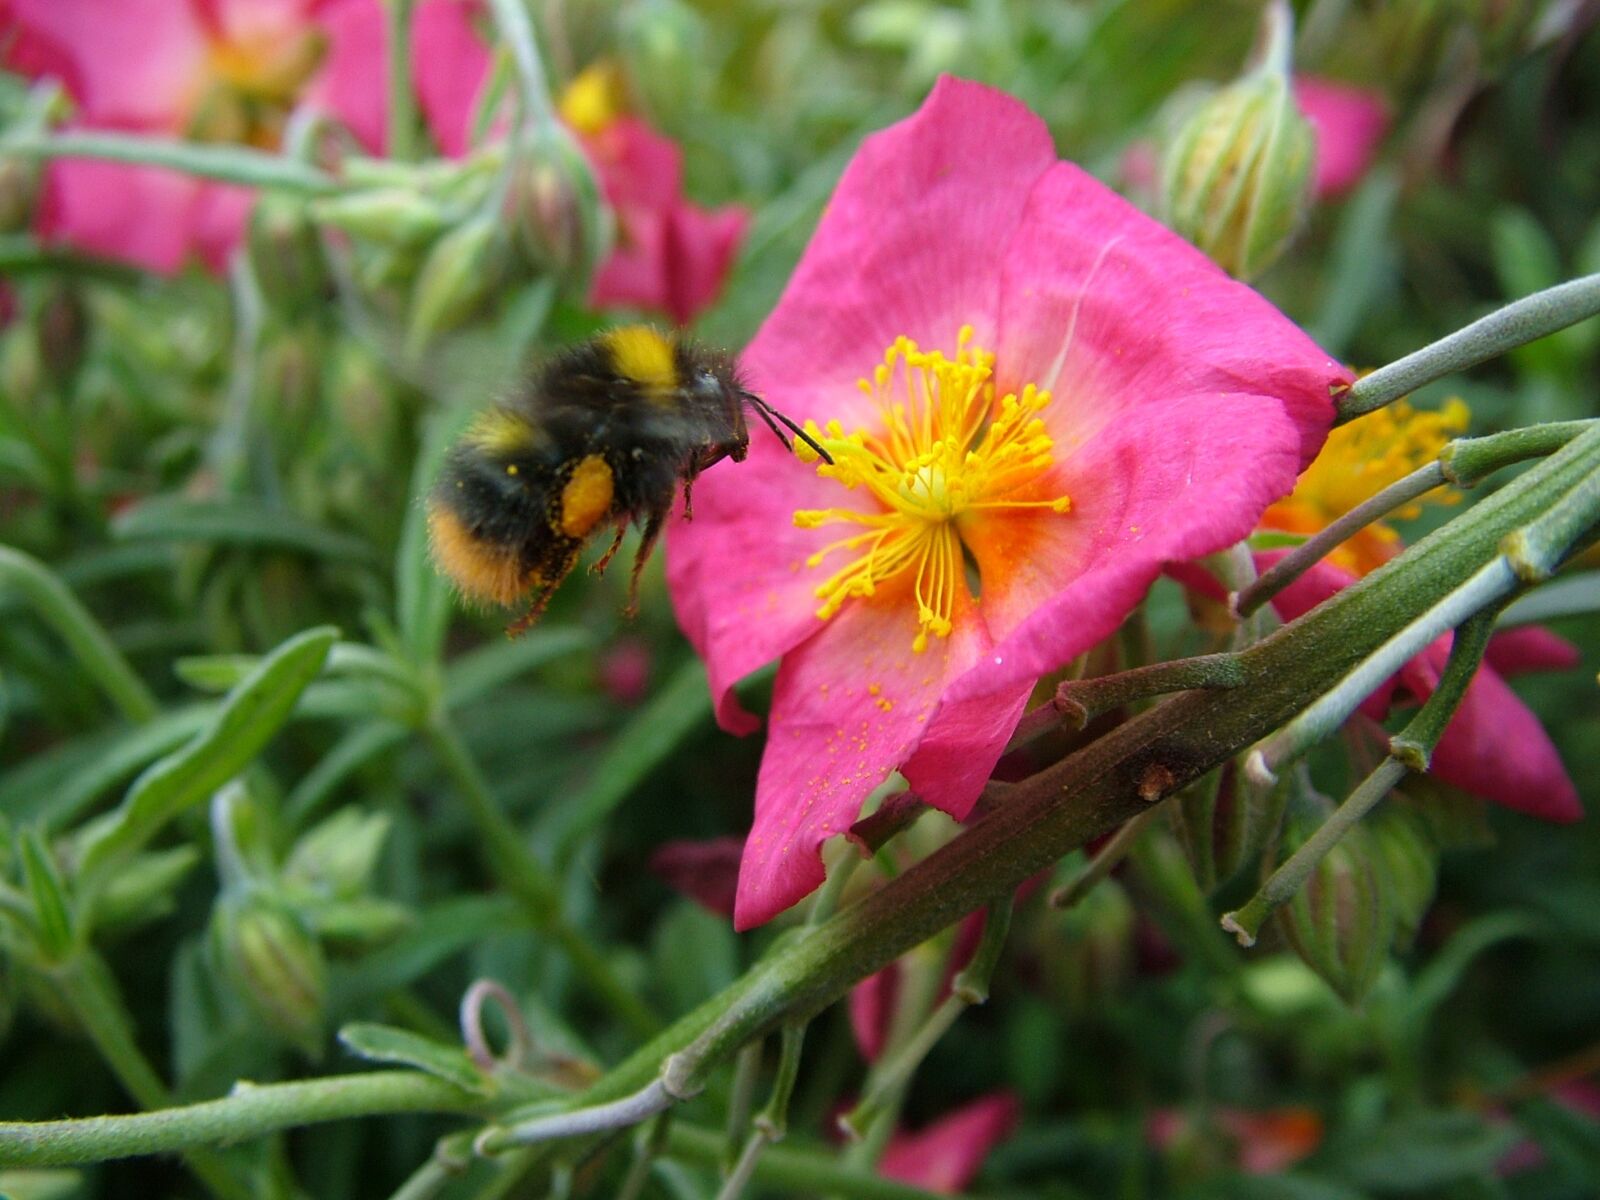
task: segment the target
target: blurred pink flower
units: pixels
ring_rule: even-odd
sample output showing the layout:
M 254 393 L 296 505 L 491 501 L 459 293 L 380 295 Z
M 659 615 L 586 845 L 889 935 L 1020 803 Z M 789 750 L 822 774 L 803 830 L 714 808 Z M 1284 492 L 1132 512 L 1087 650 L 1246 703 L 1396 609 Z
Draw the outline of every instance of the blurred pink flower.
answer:
M 1433 754 L 1429 772 L 1447 783 L 1511 809 L 1559 823 L 1581 819 L 1583 812 L 1577 791 L 1543 725 L 1506 684 L 1502 676 L 1533 670 L 1565 669 L 1576 665 L 1580 655 L 1575 647 L 1548 631 L 1529 627 L 1494 635 L 1483 666 L 1479 668 Z M 1362 704 L 1363 714 L 1381 721 L 1399 701 L 1419 702 L 1432 694 L 1448 657 L 1451 638 L 1446 634 L 1413 659 Z M 1315 566 L 1276 597 L 1272 605 L 1287 621 L 1298 617 L 1357 580 L 1351 573 L 1325 562 Z M 1262 569 L 1281 558 L 1282 551 L 1257 557 Z
M 1332 420 L 1329 387 L 1351 378 L 1270 305 L 1073 165 L 1057 161 L 1046 126 L 1015 99 L 980 85 L 945 78 L 914 116 L 868 139 L 847 169 L 784 296 L 742 358 L 753 387 L 778 409 L 812 424 L 836 460 L 813 470 L 768 437 L 751 442 L 749 467 L 708 472 L 697 485 L 695 521 L 671 524 L 668 576 L 681 624 L 707 661 L 720 723 L 738 733 L 757 726 L 732 697 L 732 683 L 768 661 L 780 659 L 752 829 L 741 870 L 737 926 L 760 925 L 821 883 L 820 843 L 848 829 L 867 793 L 898 767 L 923 801 L 964 819 L 993 769 L 1036 680 L 1113 632 L 1167 562 L 1210 553 L 1243 537 L 1315 454 Z
M 563 93 L 560 106 L 564 118 L 578 135 L 616 218 L 616 243 L 594 279 L 590 300 L 596 307 L 625 306 L 666 312 L 680 325 L 688 323 L 715 300 L 732 265 L 750 218 L 747 210 L 734 205 L 706 211 L 686 200 L 680 147 L 625 110 L 622 85 L 614 70 L 602 61 L 580 74 Z
M 1324 1124 L 1317 1112 L 1303 1107 L 1251 1110 L 1221 1107 L 1208 1111 L 1206 1124 L 1180 1109 L 1162 1109 L 1151 1113 L 1146 1125 L 1147 1140 L 1158 1149 L 1179 1148 L 1196 1139 L 1211 1143 L 1218 1132 L 1232 1143 L 1229 1158 L 1245 1173 L 1260 1175 L 1280 1173 L 1314 1152 L 1323 1140 Z
M 387 66 L 384 55 L 384 14 L 379 0 L 9 0 L 5 65 L 34 77 L 57 77 L 78 105 L 73 126 L 276 148 L 290 114 L 304 106 L 318 107 L 345 123 L 371 151 L 383 149 Z M 178 272 L 192 257 L 218 271 L 241 236 L 253 197 L 247 189 L 203 181 L 171 171 L 96 160 L 58 160 L 47 171 L 37 226 L 43 236 L 164 273 Z M 470 30 L 471 6 L 463 0 L 425 0 L 418 8 L 414 74 L 423 110 L 446 150 L 462 149 L 467 110 L 488 58 Z
M 916 1132 L 898 1132 L 891 1138 L 879 1162 L 879 1173 L 884 1177 L 941 1194 L 960 1194 L 977 1174 L 990 1151 L 1013 1132 L 1020 1117 L 1020 1104 L 1010 1093 L 992 1093 L 944 1115 Z
M 1294 81 L 1295 102 L 1314 129 L 1317 144 L 1313 190 L 1319 199 L 1335 197 L 1357 185 L 1370 167 L 1389 124 L 1387 103 L 1378 92 L 1301 74 Z
M 649 856 L 648 869 L 668 886 L 712 912 L 726 916 L 733 915 L 738 868 L 743 843 L 737 837 L 721 837 L 705 840 L 682 839 L 663 843 Z

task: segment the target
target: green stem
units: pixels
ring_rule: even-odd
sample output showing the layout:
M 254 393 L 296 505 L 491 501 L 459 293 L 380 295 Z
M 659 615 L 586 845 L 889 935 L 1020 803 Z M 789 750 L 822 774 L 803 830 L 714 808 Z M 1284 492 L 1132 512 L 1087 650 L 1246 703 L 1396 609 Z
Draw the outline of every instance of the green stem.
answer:
M 412 1071 L 378 1071 L 289 1083 L 262 1085 L 239 1084 L 231 1096 L 147 1113 L 31 1123 L 0 1123 L 0 1161 L 9 1166 L 46 1166 L 78 1164 L 177 1151 L 249 1139 L 285 1129 L 359 1116 L 415 1112 L 470 1113 L 482 1110 L 484 1100 L 432 1076 Z M 249 1196 L 235 1183 L 226 1194 Z
M 160 705 L 100 625 L 56 575 L 36 559 L 12 547 L 0 546 L 0 588 L 10 588 L 23 596 L 40 618 L 62 638 L 74 658 L 128 719 L 141 724 L 156 718 Z
M 0 140 L 0 152 L 26 158 L 87 158 L 170 168 L 190 175 L 252 187 L 269 188 L 314 195 L 334 194 L 343 186 L 334 176 L 297 160 L 236 145 L 206 144 L 175 139 L 100 132 L 92 133 L 60 133 Z
M 837 1194 L 856 1200 L 935 1200 L 935 1193 L 880 1177 L 874 1173 L 841 1165 L 831 1157 L 818 1151 L 773 1147 L 763 1154 L 753 1171 L 755 1181 L 775 1188 L 801 1194 Z M 679 1122 L 674 1122 L 667 1138 L 666 1151 L 671 1157 L 714 1166 L 721 1157 L 722 1141 L 720 1133 Z
M 548 86 L 531 19 L 522 0 L 490 0 L 490 8 L 501 39 L 510 48 L 519 86 L 519 92 L 528 120 L 537 127 L 544 128 L 554 123 L 554 115 Z
M 1230 689 L 1244 683 L 1244 673 L 1236 656 L 1231 654 L 1214 654 L 1148 665 L 1110 675 L 1067 681 L 1061 684 L 1053 701 L 1054 707 L 1081 730 L 1096 715 L 1150 697 L 1195 689 Z
M 1594 274 L 1549 288 L 1516 301 L 1450 335 L 1360 379 L 1338 398 L 1338 422 L 1342 423 L 1383 406 L 1441 377 L 1476 365 L 1505 352 L 1548 335 L 1600 313 L 1600 274 Z
M 57 988 L 101 1056 L 126 1091 L 143 1109 L 161 1109 L 170 1103 L 170 1095 L 162 1079 L 137 1045 L 131 1018 L 116 989 L 114 978 L 104 961 L 92 951 L 84 950 L 59 966 L 52 975 Z M 121 1155 L 86 1153 L 78 1147 L 96 1144 L 86 1130 L 103 1128 L 99 1123 L 158 1119 L 165 1114 L 151 1113 L 140 1116 L 90 1118 L 74 1121 L 0 1124 L 0 1165 L 60 1165 Z M 185 1155 L 186 1164 L 219 1200 L 251 1200 L 251 1192 L 216 1153 L 195 1148 Z
M 142 277 L 139 272 L 123 264 L 105 261 L 81 254 L 66 247 L 42 244 L 29 235 L 5 235 L 0 237 L 0 274 L 8 278 L 33 275 L 81 277 L 119 284 L 130 284 Z
M 418 157 L 418 113 L 412 75 L 412 22 L 415 0 L 386 0 L 388 91 L 388 158 L 408 163 Z
M 456 786 L 477 828 L 482 847 L 498 880 L 519 900 L 536 926 L 556 940 L 590 988 L 636 1033 L 648 1035 L 659 1029 L 659 1023 L 643 1002 L 623 985 L 588 938 L 561 917 L 558 888 L 544 866 L 527 847 L 522 835 L 497 804 L 482 775 L 447 716 L 438 712 L 424 729 L 438 756 Z
M 1134 718 L 1028 780 L 996 790 L 1002 800 L 945 847 L 824 924 L 785 943 L 727 990 L 703 1004 L 612 1071 L 579 1100 L 587 1105 L 625 1094 L 662 1073 L 675 1095 L 690 1095 L 705 1072 L 759 1033 L 789 1019 L 819 1011 L 861 980 L 968 913 L 1147 807 L 1135 784 L 1148 764 L 1165 765 L 1178 788 L 1224 762 L 1298 712 L 1414 618 L 1446 597 L 1494 554 L 1500 539 L 1550 506 L 1589 473 L 1600 470 L 1600 437 L 1591 430 L 1327 602 L 1240 653 L 1247 681 L 1236 690 L 1184 692 Z
M 1106 878 L 1127 854 L 1144 830 L 1162 809 L 1160 805 L 1152 805 L 1123 824 L 1095 853 L 1081 871 L 1050 894 L 1048 902 L 1052 908 L 1063 909 L 1073 907 L 1091 890 Z
M 717 1200 L 739 1200 L 752 1177 L 764 1153 L 769 1146 L 783 1139 L 787 1128 L 787 1111 L 798 1074 L 806 1024 L 794 1023 L 785 1026 L 780 1035 L 780 1055 L 776 1075 L 768 1101 L 754 1123 L 754 1128 L 745 1147 L 717 1195 Z
M 1220 923 L 1245 946 L 1253 946 L 1261 926 L 1271 913 L 1294 896 L 1334 845 L 1399 783 L 1408 770 L 1420 772 L 1427 770 L 1431 755 L 1483 659 L 1494 625 L 1494 612 L 1486 609 L 1466 621 L 1456 632 L 1447 664 L 1433 693 L 1401 733 L 1391 740 L 1390 754 L 1274 873 L 1241 909 L 1224 914 Z

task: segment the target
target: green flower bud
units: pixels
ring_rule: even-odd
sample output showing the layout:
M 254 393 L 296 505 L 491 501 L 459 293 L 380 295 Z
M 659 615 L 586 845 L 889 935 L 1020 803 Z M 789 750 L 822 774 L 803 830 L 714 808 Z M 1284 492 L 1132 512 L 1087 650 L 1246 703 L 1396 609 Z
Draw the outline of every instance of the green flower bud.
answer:
M 1194 870 L 1197 884 L 1208 894 L 1232 879 L 1263 851 L 1281 821 L 1286 795 L 1282 785 L 1264 787 L 1252 782 L 1230 762 L 1216 776 L 1182 792 L 1178 803 L 1169 807 L 1170 822 Z
M 1433 898 L 1437 881 L 1439 852 L 1419 818 L 1405 808 L 1390 804 L 1371 821 L 1371 830 L 1393 893 L 1397 944 L 1404 947 L 1410 944 Z
M 515 172 L 506 199 L 506 217 L 521 256 L 538 272 L 554 275 L 571 295 L 582 295 L 612 243 L 612 216 L 603 201 L 593 169 L 569 133 L 558 127 L 537 136 L 525 152 L 526 160 Z
M 256 280 L 268 302 L 287 311 L 295 311 L 316 302 L 329 286 L 327 264 L 315 225 L 304 201 L 296 197 L 268 191 L 258 197 L 251 214 L 247 235 L 248 252 Z
M 1303 961 L 1348 1003 L 1357 1005 L 1375 982 L 1387 956 L 1395 932 L 1395 909 L 1381 854 L 1370 831 L 1358 823 L 1322 859 L 1299 892 L 1276 913 L 1281 930 Z M 1290 853 L 1314 829 L 1314 823 L 1293 819 L 1286 839 Z
M 1076 904 L 1064 910 L 1047 909 L 1037 948 L 1048 988 L 1074 1017 L 1088 1017 L 1104 1011 L 1131 979 L 1134 960 L 1134 908 L 1121 884 L 1108 878 L 1087 891 Z
M 23 233 L 31 225 L 41 181 L 41 169 L 38 161 L 6 156 L 0 158 L 0 234 Z
M 174 908 L 174 892 L 199 859 L 199 851 L 189 844 L 166 850 L 138 854 L 118 869 L 95 898 L 94 925 L 97 930 L 109 927 L 132 928 L 167 914 Z
M 296 913 L 266 893 L 254 892 L 239 900 L 225 900 L 218 904 L 212 929 L 214 952 L 227 978 L 255 1015 L 274 1032 L 314 1054 L 321 1041 L 327 985 L 325 963 L 321 947 Z
M 1286 48 L 1256 70 L 1216 92 L 1199 105 L 1164 149 L 1162 161 L 1162 212 L 1165 220 L 1236 278 L 1249 279 L 1260 273 L 1286 248 L 1299 227 L 1309 205 L 1315 142 L 1311 127 L 1296 106 L 1292 95 Z M 1287 31 L 1271 30 L 1274 41 L 1287 38 Z M 1269 23 L 1280 10 L 1272 5 L 1267 10 Z
M 79 291 L 69 284 L 63 283 L 53 287 L 39 309 L 35 327 L 41 364 L 48 376 L 59 386 L 68 386 L 82 364 L 89 335 L 88 313 Z
M 282 876 L 287 885 L 306 888 L 330 897 L 351 898 L 364 891 L 389 830 L 391 818 L 381 813 L 363 813 L 354 807 L 341 809 L 302 836 L 291 851 Z
M 366 189 L 313 202 L 310 212 L 313 219 L 363 239 L 389 246 L 415 246 L 424 244 L 445 232 L 451 225 L 450 213 L 414 188 L 392 187 Z
M 434 336 L 461 323 L 487 298 L 499 280 L 504 261 L 497 222 L 486 215 L 466 221 L 439 239 L 426 256 L 414 286 L 408 325 L 408 346 L 414 353 L 427 344 Z

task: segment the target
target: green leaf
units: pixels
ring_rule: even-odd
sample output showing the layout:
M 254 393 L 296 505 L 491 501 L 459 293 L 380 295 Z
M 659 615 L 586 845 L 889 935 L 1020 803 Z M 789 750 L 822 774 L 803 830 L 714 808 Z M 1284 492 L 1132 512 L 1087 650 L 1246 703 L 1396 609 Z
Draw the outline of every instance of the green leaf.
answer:
M 305 631 L 280 645 L 230 694 L 208 726 L 183 747 L 154 764 L 136 779 L 120 807 L 84 831 L 79 867 L 85 876 L 98 872 L 114 858 L 139 848 L 176 814 L 204 800 L 252 761 L 288 718 L 305 688 L 320 672 L 338 631 L 326 626 Z
M 292 829 L 307 820 L 351 774 L 373 759 L 398 746 L 408 738 L 410 732 L 403 725 L 381 720 L 373 720 L 351 729 L 303 776 L 286 798 L 283 808 L 286 824 Z
M 703 665 L 696 658 L 685 664 L 646 705 L 639 710 L 613 739 L 608 752 L 582 791 L 552 814 L 558 857 L 564 858 L 581 838 L 605 821 L 612 812 L 687 735 L 711 717 L 712 708 Z
M 96 929 L 111 926 L 129 927 L 141 924 L 170 912 L 174 903 L 172 893 L 200 860 L 200 852 L 194 845 L 181 845 L 166 850 L 137 855 L 108 880 L 103 890 L 94 899 L 93 922 Z
M 1387 1120 L 1379 1127 L 1348 1136 L 1343 1145 L 1331 1151 L 1327 1167 L 1358 1186 L 1384 1192 L 1405 1192 L 1438 1187 L 1492 1171 L 1499 1159 L 1520 1137 L 1518 1130 L 1502 1125 L 1492 1125 L 1478 1115 L 1464 1112 L 1423 1112 Z
M 447 707 L 454 708 L 485 696 L 506 683 L 550 661 L 592 646 L 595 638 L 590 631 L 577 627 L 539 626 L 513 641 L 491 643 L 454 659 L 446 669 L 445 702 Z
M 1477 957 L 1501 941 L 1537 936 L 1541 929 L 1541 922 L 1525 914 L 1501 911 L 1480 917 L 1459 929 L 1416 976 L 1406 994 L 1402 1019 L 1419 1033 L 1426 1028 L 1436 1009 L 1457 987 L 1466 971 Z
M 396 590 L 397 620 L 401 638 L 415 665 L 437 663 L 452 610 L 450 589 L 433 564 L 429 548 L 427 524 L 427 498 L 446 450 L 472 413 L 465 409 L 441 416 L 430 424 L 423 446 L 417 458 L 396 563 Z
M 159 709 L 156 701 L 101 626 L 69 590 L 43 563 L 9 546 L 0 546 L 0 591 L 18 592 L 30 605 L 40 618 L 62 638 L 73 658 L 129 719 L 140 722 L 152 719 Z
M 112 524 L 114 535 L 125 540 L 194 542 L 266 547 L 296 551 L 346 564 L 376 566 L 379 560 L 374 548 L 366 541 L 304 520 L 293 513 L 239 500 L 192 500 L 179 496 L 159 496 L 144 501 L 120 515 Z
M 1341 1183 L 1299 1174 L 1252 1175 L 1229 1173 L 1212 1177 L 1198 1185 L 1181 1193 L 1180 1200 L 1365 1200 L 1364 1193 Z
M 463 1050 L 403 1029 L 371 1022 L 353 1022 L 338 1030 L 338 1041 L 354 1055 L 371 1062 L 410 1066 L 475 1094 L 486 1095 L 493 1089 Z
M 654 941 L 654 976 L 670 1004 L 665 1005 L 669 1011 L 688 1011 L 732 982 L 738 975 L 738 941 L 727 918 L 710 912 L 686 900 L 673 905 L 658 924 Z
M 74 922 L 64 883 L 55 860 L 37 828 L 22 831 L 17 839 L 17 848 L 22 862 L 24 882 L 30 896 L 37 927 L 37 942 L 42 953 L 48 961 L 60 961 L 70 952 L 74 939 Z
M 189 740 L 215 716 L 218 705 L 206 704 L 164 713 L 148 723 L 75 740 L 54 751 L 40 754 L 0 779 L 0 795 L 5 795 L 7 812 L 19 821 L 40 820 L 53 829 L 71 821 L 79 812 L 113 786 L 131 776 L 157 758 Z
M 333 1007 L 346 1009 L 412 983 L 446 959 L 476 945 L 490 935 L 524 927 L 521 905 L 507 895 L 488 897 L 469 896 L 445 901 L 422 912 L 413 926 L 392 943 L 363 957 L 357 964 L 333 975 Z

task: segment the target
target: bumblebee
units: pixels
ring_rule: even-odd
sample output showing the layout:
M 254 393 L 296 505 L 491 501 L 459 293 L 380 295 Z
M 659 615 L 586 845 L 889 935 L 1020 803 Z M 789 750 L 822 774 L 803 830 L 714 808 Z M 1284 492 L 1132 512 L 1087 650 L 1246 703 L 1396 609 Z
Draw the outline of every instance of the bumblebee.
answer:
M 447 454 L 427 507 L 433 560 L 467 598 L 507 606 L 528 595 L 529 607 L 507 630 L 513 637 L 535 623 L 593 535 L 610 526 L 613 540 L 593 569 L 602 573 L 619 548 L 629 524 L 640 526 L 643 536 L 632 569 L 629 612 L 636 597 L 639 573 L 654 547 L 682 480 L 686 520 L 692 516 L 692 486 L 699 473 L 725 458 L 742 461 L 748 452 L 747 409 L 757 415 L 787 448 L 793 448 L 784 430 L 805 441 L 826 461 L 829 457 L 803 430 L 743 386 L 733 357 L 643 325 L 616 328 L 556 355 L 502 402 L 477 417 Z

